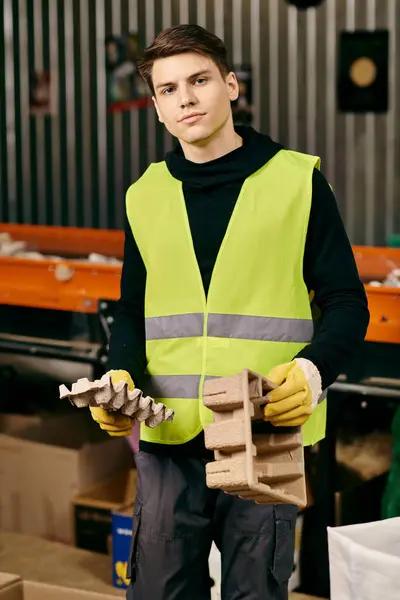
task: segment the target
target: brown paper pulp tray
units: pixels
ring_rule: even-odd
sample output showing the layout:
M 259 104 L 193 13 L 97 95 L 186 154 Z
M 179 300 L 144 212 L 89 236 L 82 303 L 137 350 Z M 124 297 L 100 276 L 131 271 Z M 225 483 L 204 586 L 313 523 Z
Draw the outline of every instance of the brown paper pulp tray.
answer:
M 216 460 L 207 464 L 206 477 L 208 487 L 218 489 L 261 503 L 277 503 L 294 504 L 302 509 L 306 504 L 306 496 L 303 441 L 300 428 L 283 428 L 264 425 L 271 432 L 260 434 L 252 434 L 252 422 L 263 419 L 262 405 L 267 404 L 266 394 L 277 386 L 262 376 L 247 369 L 240 374 L 232 376 L 207 380 L 204 385 L 203 399 L 205 406 L 213 410 L 213 423 L 205 427 L 205 446 L 214 451 Z
M 109 412 L 113 412 L 120 411 L 122 415 L 126 415 L 140 422 L 144 422 L 146 426 L 153 428 L 165 421 L 173 421 L 174 415 L 174 411 L 166 407 L 161 402 L 156 403 L 153 398 L 143 395 L 142 391 L 137 388 L 129 390 L 128 381 L 121 381 L 114 383 L 109 371 L 102 376 L 100 380 L 90 381 L 86 378 L 82 378 L 73 384 L 70 391 L 65 385 L 60 385 L 59 390 L 61 399 L 68 398 L 71 403 L 78 408 L 91 407 L 99 407 L 104 409 Z

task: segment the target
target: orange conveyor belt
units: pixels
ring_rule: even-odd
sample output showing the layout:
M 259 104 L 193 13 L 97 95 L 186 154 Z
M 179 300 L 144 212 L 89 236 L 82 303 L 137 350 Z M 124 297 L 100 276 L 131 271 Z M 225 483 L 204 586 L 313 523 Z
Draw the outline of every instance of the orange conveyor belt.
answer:
M 83 262 L 76 259 L 85 258 L 91 253 L 122 259 L 123 255 L 123 231 L 46 226 L 0 224 L 0 233 L 9 233 L 14 240 L 27 242 L 27 250 L 40 252 L 44 254 L 62 256 L 61 260 L 46 258 L 40 260 L 0 256 L 0 304 L 16 305 L 28 307 L 97 313 L 100 300 L 117 300 L 120 292 L 121 265 Z M 400 343 L 400 288 L 370 286 L 368 281 L 384 279 L 391 270 L 400 267 L 400 249 L 381 247 L 354 246 L 353 249 L 360 276 L 366 289 L 371 317 L 367 337 L 368 341 L 387 343 Z
M 121 269 L 120 265 L 107 264 L 79 261 L 92 253 L 122 259 L 123 255 L 123 232 L 116 230 L 101 230 L 65 227 L 18 225 L 0 224 L 0 233 L 9 233 L 14 240 L 27 242 L 26 250 L 39 252 L 45 255 L 54 255 L 61 256 L 63 260 L 21 258 L 0 256 L 0 304 L 91 313 L 97 313 L 99 300 L 118 300 Z

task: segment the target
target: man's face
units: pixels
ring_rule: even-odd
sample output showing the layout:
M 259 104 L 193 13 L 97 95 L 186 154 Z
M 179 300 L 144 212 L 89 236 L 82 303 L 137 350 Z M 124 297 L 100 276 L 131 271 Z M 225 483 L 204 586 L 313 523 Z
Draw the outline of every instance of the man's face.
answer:
M 231 117 L 231 102 L 238 98 L 238 84 L 234 73 L 230 73 L 226 76 L 222 76 L 217 66 L 210 58 L 194 53 L 184 53 L 178 55 L 155 60 L 152 73 L 152 77 L 155 94 L 153 99 L 160 121 L 164 123 L 169 132 L 180 140 L 189 144 L 201 144 L 209 139 L 224 126 Z

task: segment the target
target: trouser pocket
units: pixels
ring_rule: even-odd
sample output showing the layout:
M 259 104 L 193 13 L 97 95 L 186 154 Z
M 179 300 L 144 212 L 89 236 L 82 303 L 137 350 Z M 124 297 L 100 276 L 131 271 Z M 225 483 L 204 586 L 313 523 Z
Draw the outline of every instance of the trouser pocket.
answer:
M 136 577 L 139 558 L 139 537 L 141 520 L 142 510 L 142 503 L 138 498 L 135 503 L 133 514 L 132 529 L 132 533 L 130 549 L 130 557 L 128 562 L 127 575 L 128 579 L 130 579 L 132 584 L 136 581 Z
M 271 569 L 272 574 L 277 583 L 281 585 L 288 581 L 293 572 L 294 566 L 295 536 L 296 514 L 292 506 L 279 505 L 275 507 L 275 527 L 274 546 L 273 559 Z

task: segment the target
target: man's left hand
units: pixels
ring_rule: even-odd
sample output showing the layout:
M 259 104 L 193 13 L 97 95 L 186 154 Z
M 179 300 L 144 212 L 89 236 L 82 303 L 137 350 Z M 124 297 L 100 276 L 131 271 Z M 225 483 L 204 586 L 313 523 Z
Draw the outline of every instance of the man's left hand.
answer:
M 308 420 L 316 406 L 322 391 L 320 374 L 314 364 L 309 360 L 300 358 L 288 363 L 280 365 L 272 369 L 267 378 L 276 384 L 277 388 L 268 393 L 267 397 L 268 403 L 264 409 L 264 420 L 269 421 L 275 426 L 288 427 L 302 426 Z

